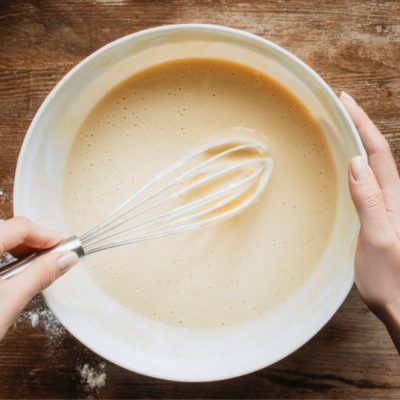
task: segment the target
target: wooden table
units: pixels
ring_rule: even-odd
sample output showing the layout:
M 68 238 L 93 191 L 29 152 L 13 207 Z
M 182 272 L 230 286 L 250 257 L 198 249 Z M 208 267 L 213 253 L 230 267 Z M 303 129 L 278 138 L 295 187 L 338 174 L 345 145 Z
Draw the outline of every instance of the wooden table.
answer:
M 324 0 L 270 1 L 137 1 L 111 0 L 81 1 L 77 0 L 39 1 L 0 0 L 0 218 L 12 217 L 12 185 L 17 156 L 27 127 L 43 99 L 60 78 L 78 62 L 101 46 L 123 35 L 157 25 L 187 22 L 216 23 L 243 29 L 272 40 L 291 51 L 313 67 L 338 92 L 347 90 L 364 106 L 389 140 L 397 160 L 400 161 L 400 1 L 363 0 L 357 1 Z M 40 297 L 36 297 L 19 319 L 16 326 L 0 344 L 0 398 L 7 398 L 194 398 L 400 398 L 400 371 L 399 358 L 384 328 L 368 310 L 354 288 L 345 303 L 322 331 L 298 351 L 271 367 L 237 379 L 206 384 L 186 384 L 162 381 L 131 373 L 103 360 L 82 345 L 63 329 L 46 309 Z

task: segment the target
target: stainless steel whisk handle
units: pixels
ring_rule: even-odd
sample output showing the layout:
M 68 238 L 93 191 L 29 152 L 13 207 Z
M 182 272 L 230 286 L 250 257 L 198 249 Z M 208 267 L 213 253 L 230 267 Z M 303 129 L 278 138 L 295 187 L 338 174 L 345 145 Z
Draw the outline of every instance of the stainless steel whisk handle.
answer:
M 22 259 L 17 260 L 0 267 L 0 279 L 5 280 L 10 278 L 14 276 L 28 268 L 32 263 L 36 259 L 42 255 L 59 251 L 74 251 L 81 260 L 85 256 L 85 252 L 82 246 L 80 239 L 76 236 L 71 236 L 53 247 L 48 249 L 35 252 Z

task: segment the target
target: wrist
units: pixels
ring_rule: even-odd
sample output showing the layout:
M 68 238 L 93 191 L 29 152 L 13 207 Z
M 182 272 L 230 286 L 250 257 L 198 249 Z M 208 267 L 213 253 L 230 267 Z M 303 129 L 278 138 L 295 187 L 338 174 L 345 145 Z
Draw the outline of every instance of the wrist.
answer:
M 386 299 L 374 303 L 376 304 L 369 304 L 367 303 L 372 312 L 386 325 L 390 325 L 398 323 L 400 324 L 400 300 L 399 296 L 390 296 L 390 299 Z
M 385 326 L 393 341 L 400 354 L 400 299 L 396 297 L 387 302 L 381 307 L 379 312 L 375 312 L 376 316 L 380 319 Z

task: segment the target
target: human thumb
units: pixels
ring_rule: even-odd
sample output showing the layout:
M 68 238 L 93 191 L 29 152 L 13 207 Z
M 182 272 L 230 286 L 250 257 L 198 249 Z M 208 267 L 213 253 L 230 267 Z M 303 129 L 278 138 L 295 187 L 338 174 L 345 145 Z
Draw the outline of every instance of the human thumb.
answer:
M 387 213 L 382 191 L 378 183 L 372 170 L 367 163 L 362 157 L 358 156 L 352 159 L 350 163 L 349 174 L 349 187 L 352 198 L 361 222 L 361 228 L 363 235 L 372 240 L 384 237 L 386 233 L 392 232 L 392 230 Z
M 32 297 L 46 288 L 58 278 L 78 262 L 78 256 L 73 251 L 66 251 L 62 252 L 55 252 L 46 254 L 38 258 L 25 270 L 12 278 L 7 282 L 10 287 L 12 287 L 15 298 L 16 305 L 23 307 Z

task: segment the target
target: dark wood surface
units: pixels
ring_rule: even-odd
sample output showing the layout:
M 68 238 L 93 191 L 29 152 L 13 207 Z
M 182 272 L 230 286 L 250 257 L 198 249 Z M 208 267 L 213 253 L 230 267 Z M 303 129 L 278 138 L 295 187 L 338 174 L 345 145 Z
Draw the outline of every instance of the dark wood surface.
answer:
M 400 1 L 339 1 L 307 0 L 287 1 L 126 1 L 122 0 L 74 1 L 38 1 L 0 0 L 0 218 L 12 217 L 12 189 L 14 172 L 19 149 L 28 126 L 43 99 L 60 78 L 79 61 L 101 46 L 123 35 L 156 25 L 186 22 L 216 23 L 243 29 L 272 40 L 290 50 L 314 68 L 338 92 L 347 90 L 365 107 L 389 140 L 396 158 L 400 162 Z M 345 304 L 321 332 L 298 351 L 271 367 L 237 379 L 213 383 L 187 384 L 162 381 L 134 374 L 105 361 L 87 349 L 67 333 L 47 311 L 40 297 L 35 298 L 8 335 L 0 344 L 0 398 L 311 398 L 400 398 L 400 369 L 399 358 L 384 328 L 371 314 L 353 289 Z

